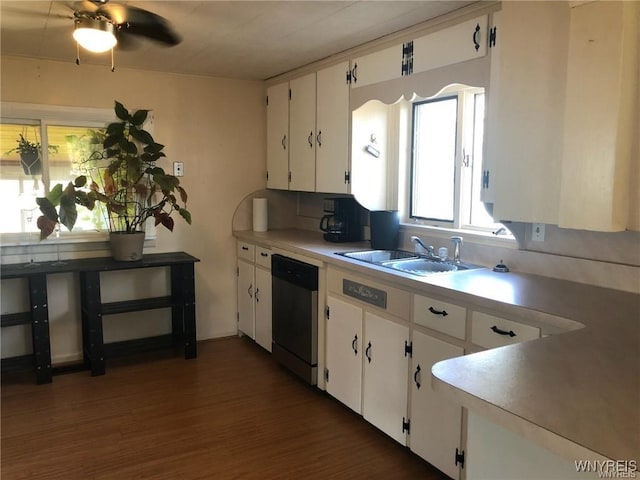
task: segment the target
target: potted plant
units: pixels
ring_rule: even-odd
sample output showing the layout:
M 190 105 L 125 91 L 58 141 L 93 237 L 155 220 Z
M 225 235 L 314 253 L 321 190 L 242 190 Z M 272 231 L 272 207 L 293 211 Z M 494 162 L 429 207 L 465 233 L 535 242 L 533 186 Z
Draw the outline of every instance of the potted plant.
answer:
M 172 232 L 174 226 L 173 213 L 177 212 L 187 223 L 191 224 L 191 213 L 186 209 L 187 195 L 178 178 L 165 172 L 156 162 L 164 156 L 164 145 L 155 142 L 151 134 L 142 128 L 147 118 L 148 110 L 139 110 L 131 114 L 121 103 L 115 101 L 115 114 L 119 120 L 108 125 L 103 135 L 102 149 L 93 149 L 89 157 L 82 161 L 81 168 L 84 172 L 65 187 L 58 183 L 47 196 L 38 198 L 37 203 L 42 213 L 37 222 L 43 240 L 50 235 L 58 222 L 71 231 L 77 219 L 77 204 L 92 210 L 98 202 L 104 205 L 110 232 L 110 241 L 114 259 L 122 261 L 135 261 L 141 259 L 144 240 L 144 227 L 147 220 L 153 217 L 156 225 L 162 225 Z
M 24 173 L 27 175 L 35 175 L 40 174 L 42 170 L 41 151 L 41 144 L 38 142 L 31 142 L 25 138 L 23 134 L 19 134 L 19 138 L 15 141 L 19 144 L 14 148 L 6 152 L 7 155 L 15 152 L 19 154 Z M 54 145 L 50 145 L 48 149 L 50 153 L 58 153 L 58 146 Z

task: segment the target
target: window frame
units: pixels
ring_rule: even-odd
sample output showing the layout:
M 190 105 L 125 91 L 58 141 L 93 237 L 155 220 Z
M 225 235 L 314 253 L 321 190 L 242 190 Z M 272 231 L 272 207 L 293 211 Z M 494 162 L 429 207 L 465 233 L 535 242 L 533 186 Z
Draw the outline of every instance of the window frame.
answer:
M 405 132 L 400 132 L 407 137 L 406 174 L 403 179 L 404 187 L 400 189 L 405 191 L 399 204 L 403 205 L 401 220 L 402 224 L 417 228 L 427 228 L 439 231 L 453 233 L 477 234 L 482 237 L 488 236 L 504 241 L 514 242 L 511 234 L 497 236 L 493 234 L 499 227 L 472 225 L 463 218 L 464 213 L 470 211 L 472 190 L 467 191 L 462 187 L 467 181 L 472 188 L 473 182 L 473 166 L 481 169 L 474 159 L 470 159 L 470 168 L 463 166 L 463 158 L 466 154 L 473 155 L 475 120 L 475 104 L 476 94 L 480 93 L 487 94 L 483 87 L 474 87 L 458 84 L 454 84 L 444 88 L 437 94 L 427 98 L 415 97 L 407 102 L 407 126 Z M 415 142 L 414 111 L 413 105 L 453 97 L 458 97 L 458 117 L 456 127 L 456 140 L 454 200 L 454 218 L 453 222 L 426 218 L 413 215 L 413 190 L 414 186 L 413 173 L 414 151 Z M 484 156 L 484 146 L 478 151 Z M 477 160 L 482 164 L 482 156 Z
M 48 144 L 47 131 L 48 125 L 61 126 L 95 128 L 105 128 L 108 124 L 118 120 L 112 108 L 79 107 L 75 106 L 58 106 L 11 102 L 0 102 L 0 122 L 5 123 L 27 123 L 39 126 L 40 139 L 43 146 Z M 64 243 L 77 244 L 97 242 L 96 248 L 102 250 L 104 242 L 108 241 L 108 227 L 101 231 L 71 231 L 61 228 L 58 237 L 51 235 L 45 242 L 60 244 Z M 45 249 L 44 242 L 40 243 L 38 232 L 8 232 L 0 234 L 0 245 L 2 245 L 2 255 L 13 254 L 8 247 L 18 247 L 24 245 L 40 245 Z M 48 148 L 43 148 L 41 153 L 42 163 L 42 180 L 46 194 L 49 190 L 50 178 L 48 152 Z M 147 222 L 145 245 L 153 245 L 156 237 L 156 230 L 152 222 Z M 147 123 L 147 130 L 153 132 L 153 112 L 149 111 Z M 86 248 L 70 247 L 71 250 L 86 250 Z
M 460 128 L 459 122 L 460 110 L 460 100 L 459 95 L 451 94 L 433 96 L 432 98 L 416 100 L 411 102 L 411 124 L 410 132 L 411 138 L 410 143 L 411 149 L 409 171 L 409 190 L 408 215 L 410 219 L 415 219 L 419 221 L 432 222 L 437 225 L 441 226 L 454 224 L 457 215 L 456 208 L 456 198 L 458 198 L 460 185 L 457 181 L 457 170 L 458 144 Z M 423 105 L 452 100 L 455 99 L 457 112 L 456 116 L 455 135 L 456 139 L 455 142 L 453 186 L 453 197 L 454 201 L 453 210 L 453 220 L 442 219 L 427 217 L 423 217 L 413 214 L 414 205 L 413 196 L 416 183 L 414 179 L 414 169 L 416 165 L 415 157 L 416 149 L 416 130 L 415 126 L 416 120 L 416 107 Z

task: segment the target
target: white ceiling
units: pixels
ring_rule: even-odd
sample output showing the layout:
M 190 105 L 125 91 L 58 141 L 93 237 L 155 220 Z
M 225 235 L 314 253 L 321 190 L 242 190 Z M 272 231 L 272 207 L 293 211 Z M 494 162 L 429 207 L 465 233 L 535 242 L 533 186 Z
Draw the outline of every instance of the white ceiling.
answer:
M 133 51 L 115 51 L 115 66 L 181 73 L 252 79 L 266 79 L 460 8 L 474 1 L 388 1 L 368 0 L 346 1 L 215 1 L 116 1 L 148 10 L 166 18 L 184 39 L 179 45 L 169 48 L 145 40 Z M 72 11 L 73 1 L 54 1 L 0 0 L 0 50 L 2 54 L 75 62 L 76 44 L 71 37 L 73 29 Z M 96 54 L 80 51 L 82 63 L 110 65 L 110 53 Z

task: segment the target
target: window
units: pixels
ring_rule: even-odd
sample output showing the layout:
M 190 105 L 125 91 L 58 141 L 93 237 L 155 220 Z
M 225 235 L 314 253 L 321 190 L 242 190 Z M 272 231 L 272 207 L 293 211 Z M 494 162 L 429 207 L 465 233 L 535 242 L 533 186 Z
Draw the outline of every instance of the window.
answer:
M 409 183 L 408 220 L 419 224 L 458 229 L 498 230 L 502 225 L 494 222 L 485 209 L 480 199 L 484 116 L 484 89 L 457 86 L 457 90 L 446 89 L 444 93 L 433 98 L 417 100 L 412 103 L 411 146 L 410 165 L 408 179 Z
M 0 218 L 0 230 L 4 244 L 39 239 L 36 222 L 40 213 L 35 198 L 46 195 L 53 186 L 59 183 L 66 184 L 82 172 L 82 162 L 88 157 L 100 132 L 114 117 L 111 109 L 57 108 L 53 107 L 3 103 L 0 124 L 0 202 L 7 207 Z M 100 206 L 92 211 L 78 205 L 78 219 L 73 231 L 74 236 L 105 230 L 106 225 Z M 63 226 L 60 233 L 69 234 Z

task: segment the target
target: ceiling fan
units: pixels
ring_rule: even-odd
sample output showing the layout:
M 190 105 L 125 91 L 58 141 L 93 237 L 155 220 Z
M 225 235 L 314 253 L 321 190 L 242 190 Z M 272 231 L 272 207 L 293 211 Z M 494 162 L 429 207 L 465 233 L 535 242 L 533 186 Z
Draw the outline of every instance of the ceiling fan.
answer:
M 111 50 L 113 58 L 113 48 L 117 46 L 119 50 L 129 50 L 135 47 L 139 38 L 146 38 L 165 46 L 175 46 L 181 42 L 181 38 L 172 28 L 166 19 L 152 12 L 137 7 L 109 2 L 109 0 L 82 0 L 68 6 L 73 10 L 73 17 L 75 25 L 73 36 L 78 45 L 76 61 L 79 65 L 79 46 L 95 53 L 99 53 Z M 112 70 L 114 69 L 112 58 Z

